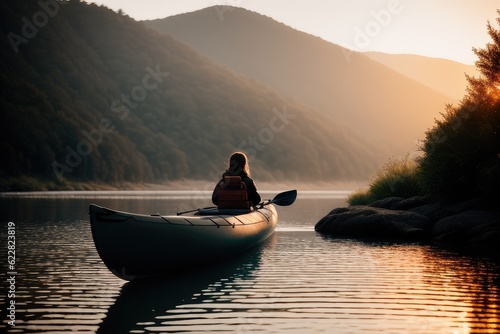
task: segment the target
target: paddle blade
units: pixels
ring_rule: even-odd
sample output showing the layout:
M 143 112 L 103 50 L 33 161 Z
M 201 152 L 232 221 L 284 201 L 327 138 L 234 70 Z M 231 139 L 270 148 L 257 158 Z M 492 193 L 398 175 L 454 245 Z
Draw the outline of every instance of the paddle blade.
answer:
M 268 204 L 275 204 L 279 206 L 288 206 L 294 203 L 296 199 L 297 195 L 297 190 L 288 190 L 290 191 L 283 192 L 275 196 Z

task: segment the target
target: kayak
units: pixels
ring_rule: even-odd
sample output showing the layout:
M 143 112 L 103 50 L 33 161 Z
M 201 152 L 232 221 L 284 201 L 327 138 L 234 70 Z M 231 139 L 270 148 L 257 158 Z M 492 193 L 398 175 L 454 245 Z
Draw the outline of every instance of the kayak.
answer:
M 130 280 L 161 274 L 172 274 L 204 266 L 244 252 L 267 239 L 274 231 L 278 222 L 277 212 L 272 204 L 263 205 L 253 211 L 242 213 L 231 211 L 206 210 L 201 214 L 186 216 L 177 215 L 171 216 L 137 214 L 118 211 L 91 204 L 89 210 L 92 234 L 97 252 L 108 269 L 121 279 Z

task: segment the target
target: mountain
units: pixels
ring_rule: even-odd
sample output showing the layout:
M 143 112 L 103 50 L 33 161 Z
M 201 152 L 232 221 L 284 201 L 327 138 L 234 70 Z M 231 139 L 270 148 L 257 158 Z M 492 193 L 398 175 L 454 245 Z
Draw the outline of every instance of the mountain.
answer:
M 199 179 L 217 181 L 225 167 L 224 162 L 233 150 L 243 150 L 249 155 L 255 180 L 333 181 L 340 180 L 366 180 L 380 163 L 380 148 L 361 136 L 357 136 L 328 117 L 292 99 L 284 98 L 268 87 L 215 63 L 191 47 L 166 34 L 153 30 L 121 13 L 116 13 L 104 7 L 73 0 L 65 2 L 0 1 L 0 59 L 2 88 L 0 92 L 0 151 L 4 160 L 0 169 L 0 191 L 15 188 L 10 181 L 32 179 L 49 182 L 58 189 L 73 181 L 122 182 L 154 182 L 168 180 Z
M 422 56 L 405 54 L 389 54 L 376 52 L 363 53 L 372 59 L 385 65 L 408 77 L 451 97 L 457 101 L 461 100 L 465 94 L 467 85 L 466 74 L 470 76 L 478 76 L 479 74 L 475 66 L 464 64 L 446 59 L 426 57 Z
M 263 15 L 236 7 L 215 6 L 190 13 L 145 22 L 149 26 L 172 35 L 195 48 L 217 62 L 267 85 L 283 95 L 291 97 L 322 112 L 341 124 L 352 133 L 360 133 L 369 141 L 384 149 L 382 155 L 399 155 L 416 149 L 415 140 L 423 138 L 425 131 L 433 125 L 433 120 L 443 109 L 446 103 L 454 102 L 454 99 L 371 59 L 364 54 L 351 51 L 311 35 L 296 30 Z

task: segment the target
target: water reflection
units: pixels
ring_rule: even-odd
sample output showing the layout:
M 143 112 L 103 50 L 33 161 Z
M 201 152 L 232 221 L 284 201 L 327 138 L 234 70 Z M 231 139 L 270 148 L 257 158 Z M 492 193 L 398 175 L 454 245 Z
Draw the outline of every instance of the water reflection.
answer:
M 107 308 L 117 296 L 117 292 L 122 283 L 103 266 L 95 250 L 87 224 L 80 221 L 70 222 L 16 223 L 16 291 L 15 295 L 16 315 L 15 327 L 8 327 L 9 333 L 63 333 L 75 330 L 90 333 L 94 332 L 97 325 L 105 315 Z M 7 300 L 5 280 L 0 281 L 0 304 L 4 306 Z M 6 240 L 4 229 L 0 233 L 1 240 Z M 0 247 L 2 254 L 6 254 L 4 242 Z M 2 271 L 7 272 L 6 264 L 2 261 Z M 2 307 L 1 316 L 6 314 L 2 312 L 7 307 Z
M 177 332 L 183 325 L 171 318 L 169 322 L 165 322 L 168 313 L 175 319 L 177 308 L 189 308 L 190 304 L 207 303 L 226 296 L 228 299 L 230 293 L 238 291 L 245 281 L 252 280 L 259 266 L 262 249 L 272 247 L 277 237 L 275 233 L 263 244 L 256 247 L 236 258 L 214 267 L 194 271 L 190 273 L 172 277 L 159 277 L 127 283 L 123 287 L 117 300 L 110 308 L 104 320 L 100 325 L 97 333 L 119 333 L 140 332 L 144 330 L 168 332 Z M 206 317 L 205 311 L 196 309 L 191 311 L 189 317 L 195 322 Z
M 497 263 L 474 257 L 464 256 L 434 248 L 426 247 L 421 260 L 425 265 L 423 272 L 424 279 L 422 283 L 427 290 L 431 289 L 454 305 L 461 314 L 457 322 L 457 333 L 500 333 L 500 316 L 499 312 L 500 300 L 500 267 Z
M 51 222 L 84 220 L 88 220 L 88 208 L 91 203 L 98 203 L 99 205 L 125 211 L 148 214 L 156 213 L 167 214 L 175 214 L 180 211 L 201 207 L 206 207 L 211 205 L 209 196 L 196 199 L 187 200 L 180 198 L 170 198 L 156 197 L 148 200 L 142 197 L 122 198 L 124 197 L 98 198 L 38 198 L 34 197 L 24 198 L 4 198 L 0 197 L 0 221 L 31 222 Z
M 76 331 L 89 333 L 152 332 L 191 332 L 332 333 L 355 334 L 366 333 L 459 334 L 500 332 L 500 264 L 487 259 L 464 256 L 445 250 L 414 244 L 372 243 L 326 238 L 315 233 L 312 227 L 318 219 L 342 201 L 333 196 L 302 196 L 293 206 L 279 209 L 280 223 L 272 243 L 257 249 L 230 265 L 188 276 L 125 285 L 105 268 L 94 248 L 88 220 L 88 204 L 94 202 L 119 209 L 146 213 L 173 212 L 182 205 L 190 206 L 194 202 L 180 198 L 105 197 L 65 198 L 0 198 L 0 221 L 15 220 L 17 229 L 18 284 L 16 326 L 8 332 L 41 333 L 65 333 Z M 0 315 L 5 326 L 6 283 L 3 279 L 0 283 Z M 6 228 L 1 228 L 0 239 L 6 241 Z M 0 252 L 6 254 L 6 242 L 0 242 Z M 2 261 L 1 271 L 6 272 L 6 262 Z
M 366 297 L 356 301 L 370 304 L 369 314 L 377 314 L 383 319 L 387 314 L 398 315 L 402 318 L 401 329 L 408 328 L 400 333 L 446 333 L 455 334 L 478 333 L 500 333 L 500 327 L 500 266 L 496 261 L 462 255 L 434 247 L 415 244 L 380 243 L 324 238 L 337 247 L 346 243 L 351 244 L 349 257 L 364 258 L 363 264 L 343 270 L 331 278 L 337 277 L 342 281 L 351 275 L 350 285 L 359 286 L 359 295 Z M 375 292 L 371 287 L 377 287 Z M 390 322 L 395 325 L 394 319 Z

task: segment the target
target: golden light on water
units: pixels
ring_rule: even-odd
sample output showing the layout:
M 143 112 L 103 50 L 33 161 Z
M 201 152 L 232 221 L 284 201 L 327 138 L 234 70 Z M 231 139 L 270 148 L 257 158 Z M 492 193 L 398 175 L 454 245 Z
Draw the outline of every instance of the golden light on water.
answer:
M 335 203 L 339 203 L 338 194 L 307 193 L 292 206 L 279 210 L 280 226 L 269 242 L 230 263 L 199 273 L 142 284 L 125 284 L 106 269 L 94 247 L 86 218 L 86 206 L 91 202 L 126 207 L 131 211 L 156 212 L 168 203 L 174 207 L 187 201 L 178 191 L 154 198 L 142 193 L 136 197 L 124 192 L 113 198 L 87 195 L 80 197 L 46 198 L 24 198 L 26 214 L 18 231 L 24 238 L 18 254 L 23 260 L 23 281 L 26 287 L 18 300 L 26 303 L 19 315 L 26 321 L 19 324 L 19 329 L 41 332 L 76 329 L 91 332 L 160 332 L 164 333 L 187 332 L 337 333 L 350 334 L 371 333 L 426 334 L 455 334 L 498 333 L 500 329 L 500 280 L 498 263 L 482 258 L 469 257 L 428 245 L 368 242 L 331 238 L 315 233 L 311 224 L 311 217 L 320 216 Z M 9 201 L 4 200 L 3 212 L 17 212 Z M 40 210 L 50 206 L 58 207 L 55 212 Z M 28 217 L 29 211 L 37 220 Z

